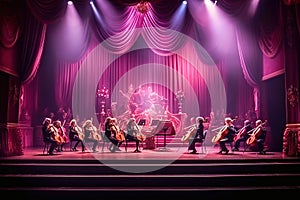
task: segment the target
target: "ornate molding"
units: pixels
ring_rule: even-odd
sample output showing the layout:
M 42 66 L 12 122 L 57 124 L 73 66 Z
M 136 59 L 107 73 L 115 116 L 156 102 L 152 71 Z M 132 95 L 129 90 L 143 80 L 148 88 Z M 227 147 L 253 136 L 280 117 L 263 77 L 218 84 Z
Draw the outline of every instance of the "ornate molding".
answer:
M 289 104 L 293 107 L 297 105 L 299 101 L 299 92 L 298 88 L 297 88 L 292 85 L 291 84 L 287 91 L 287 97 Z

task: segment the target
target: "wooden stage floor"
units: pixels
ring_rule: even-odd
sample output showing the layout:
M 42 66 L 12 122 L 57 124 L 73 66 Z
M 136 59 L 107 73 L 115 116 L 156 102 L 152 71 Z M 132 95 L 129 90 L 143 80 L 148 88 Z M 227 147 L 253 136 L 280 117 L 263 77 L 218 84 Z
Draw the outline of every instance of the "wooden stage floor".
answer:
M 24 149 L 24 154 L 19 156 L 5 157 L 0 159 L 8 159 L 43 160 L 74 160 L 78 159 L 87 160 L 92 160 L 96 159 L 101 160 L 166 160 L 227 160 L 242 160 L 261 159 L 265 160 L 272 159 L 298 159 L 298 157 L 294 157 L 288 156 L 280 152 L 269 152 L 267 151 L 265 155 L 261 155 L 257 152 L 251 151 L 231 151 L 227 154 L 218 154 L 219 150 L 219 146 L 208 146 L 202 151 L 201 147 L 197 148 L 197 154 L 191 154 L 188 152 L 186 147 L 171 147 L 152 149 L 141 149 L 141 153 L 134 153 L 134 147 L 128 147 L 127 153 L 124 147 L 120 146 L 121 151 L 119 151 L 114 153 L 110 152 L 106 147 L 102 153 L 101 148 L 98 152 L 94 153 L 88 149 L 87 151 L 81 153 L 81 146 L 77 152 L 71 151 L 67 148 L 62 152 L 54 152 L 54 155 L 49 155 L 43 152 L 43 147 L 35 148 L 28 148 Z

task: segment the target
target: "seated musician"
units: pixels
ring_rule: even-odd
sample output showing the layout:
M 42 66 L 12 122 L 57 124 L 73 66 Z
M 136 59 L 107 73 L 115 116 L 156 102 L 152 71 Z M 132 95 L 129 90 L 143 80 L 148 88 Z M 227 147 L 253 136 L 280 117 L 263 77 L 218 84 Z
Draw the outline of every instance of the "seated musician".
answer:
M 258 149 L 259 154 L 266 154 L 266 150 L 264 149 L 264 145 L 266 137 L 267 130 L 266 129 L 264 125 L 265 123 L 262 122 L 262 120 L 257 120 L 255 123 L 256 127 L 253 131 L 251 136 L 255 137 L 255 142 L 253 144 L 257 146 L 257 151 Z
M 137 132 L 141 130 L 138 129 L 138 125 L 136 123 L 135 118 L 130 118 L 128 122 L 126 127 L 127 129 L 126 139 L 130 141 L 135 141 L 136 143 L 136 148 L 134 152 L 136 153 L 141 152 L 139 149 L 139 144 L 140 140 L 137 137 Z
M 85 150 L 85 146 L 83 141 L 84 137 L 81 127 L 78 126 L 77 123 L 76 119 L 72 119 L 70 122 L 69 129 L 69 137 L 70 141 L 76 141 L 75 145 L 72 148 L 73 151 L 79 151 L 75 148 L 80 144 L 81 144 L 82 150 L 83 153 Z
M 97 130 L 97 129 L 93 124 L 91 120 L 86 120 L 83 124 L 84 141 L 86 143 L 93 143 L 92 149 L 94 153 L 99 151 L 96 150 L 96 149 L 99 143 L 99 139 L 100 138 L 94 137 L 98 135 Z
M 51 118 L 45 118 L 42 124 L 43 125 L 42 129 L 43 137 L 43 141 L 46 143 L 50 143 L 50 146 L 48 151 L 49 155 L 54 155 L 53 151 L 57 146 L 57 142 L 54 137 L 53 132 L 53 126 L 51 122 L 52 122 Z
M 58 146 L 57 151 L 61 152 L 65 149 L 63 149 L 65 145 L 65 144 L 69 142 L 69 139 L 67 135 L 66 136 L 66 131 L 64 127 L 63 128 L 61 121 L 59 120 L 57 120 L 53 122 L 53 124 L 57 130 L 58 132 L 58 133 L 62 139 L 63 142 L 59 145 Z
M 221 130 L 222 134 L 223 134 L 222 138 L 219 142 L 221 150 L 217 153 L 222 154 L 222 152 L 225 152 L 225 154 L 228 154 L 229 151 L 226 146 L 226 143 L 230 143 L 234 141 L 233 140 L 236 134 L 236 129 L 233 124 L 233 120 L 229 117 L 226 117 L 225 120 L 225 125 Z
M 112 152 L 116 152 L 120 145 L 119 146 L 119 141 L 116 137 L 116 133 L 112 127 L 116 128 L 114 126 L 113 120 L 114 122 L 113 118 L 109 117 L 107 117 L 104 124 L 105 136 L 112 144 L 110 145 L 109 150 Z
M 118 124 L 117 118 L 111 118 L 111 127 L 110 125 L 113 134 L 114 136 L 118 141 L 116 148 L 116 151 L 121 151 L 121 149 L 119 148 L 125 140 L 126 139 L 125 137 L 125 133 L 120 127 Z
M 204 124 L 204 118 L 202 117 L 197 117 L 196 120 L 196 124 L 194 126 L 195 130 L 195 134 L 190 137 L 189 140 L 189 144 L 188 151 L 192 151 L 189 153 L 193 154 L 196 154 L 197 152 L 195 147 L 195 143 L 198 142 L 203 142 L 204 136 L 204 127 L 203 122 Z
M 233 147 L 232 151 L 239 151 L 240 143 L 243 142 L 247 142 L 245 141 L 249 138 L 251 130 L 252 130 L 251 123 L 249 120 L 245 120 L 243 126 L 238 132 L 238 133 L 234 138 L 234 143 L 235 141 L 234 148 Z

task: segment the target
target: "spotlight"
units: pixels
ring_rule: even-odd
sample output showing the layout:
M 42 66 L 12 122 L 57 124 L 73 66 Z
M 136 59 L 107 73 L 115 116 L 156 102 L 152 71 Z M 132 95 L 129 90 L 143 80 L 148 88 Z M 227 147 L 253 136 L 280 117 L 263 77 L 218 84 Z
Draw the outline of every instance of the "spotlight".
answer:
M 187 1 L 185 0 L 181 3 L 186 4 L 187 4 Z
M 71 1 L 66 2 L 69 4 L 67 5 L 73 5 L 73 2 Z

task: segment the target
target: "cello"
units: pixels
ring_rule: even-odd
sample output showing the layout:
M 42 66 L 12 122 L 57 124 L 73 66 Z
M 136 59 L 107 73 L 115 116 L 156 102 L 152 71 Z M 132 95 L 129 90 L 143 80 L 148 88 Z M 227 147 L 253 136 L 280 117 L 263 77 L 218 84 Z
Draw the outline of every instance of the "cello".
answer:
M 92 134 L 92 138 L 98 141 L 101 141 L 102 139 L 101 135 L 99 134 L 97 128 L 96 127 L 92 125 L 90 128 L 89 128 Z
M 67 135 L 66 134 L 65 128 L 61 126 L 57 127 L 56 127 L 58 131 L 58 133 L 61 137 L 62 138 L 63 138 L 64 143 L 68 143 L 69 141 L 69 139 Z
M 229 131 L 228 128 L 230 126 L 226 125 L 224 126 L 219 130 L 218 134 L 213 137 L 212 140 L 213 143 L 219 143 L 220 141 L 221 140 L 227 135 Z
M 185 135 L 182 136 L 181 140 L 182 142 L 186 142 L 189 141 L 190 138 L 196 134 L 197 130 L 197 129 L 196 125 L 192 125 L 192 127 L 190 127 L 190 128 Z
M 121 130 L 118 126 L 113 123 L 113 125 L 112 123 L 110 129 L 114 134 L 116 139 L 120 142 L 125 141 L 125 135 L 124 131 Z
M 246 132 L 247 128 L 248 127 L 252 124 L 249 124 L 245 126 L 240 129 L 238 133 L 234 138 L 234 142 L 235 142 L 239 139 L 246 134 L 249 134 Z
M 59 146 L 60 145 L 64 143 L 64 138 L 60 136 L 58 131 L 56 127 L 52 124 L 51 123 L 48 127 L 48 131 L 50 132 L 51 136 L 56 142 Z
M 81 128 L 81 126 L 80 128 L 77 124 L 75 127 L 76 128 L 74 128 L 77 133 L 80 140 L 83 141 L 85 136 Z
M 227 118 L 225 118 L 225 123 L 227 124 L 222 127 L 221 128 L 218 133 L 218 134 L 213 137 L 212 140 L 213 143 L 219 143 L 221 139 L 222 140 L 229 132 L 229 129 L 227 129 L 231 126 L 229 125 L 234 122 L 237 118 L 237 116 L 235 119 Z
M 133 124 L 134 123 L 136 129 L 135 130 L 135 135 L 138 140 L 142 142 L 144 142 L 146 139 L 146 135 L 143 134 L 139 128 L 136 122 L 134 120 Z
M 252 146 L 254 146 L 255 145 L 258 138 L 262 133 L 263 131 L 263 127 L 267 122 L 267 120 L 264 121 L 264 122 L 260 124 L 256 127 L 248 132 L 248 134 L 252 132 L 252 133 L 248 139 L 247 138 L 246 144 Z

